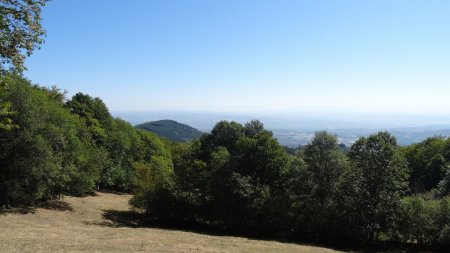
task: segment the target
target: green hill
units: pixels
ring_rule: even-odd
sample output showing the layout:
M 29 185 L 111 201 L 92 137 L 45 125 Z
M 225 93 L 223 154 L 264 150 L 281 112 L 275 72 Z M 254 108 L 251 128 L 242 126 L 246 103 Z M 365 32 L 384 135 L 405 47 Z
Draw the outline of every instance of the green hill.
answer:
M 182 142 L 189 141 L 196 138 L 201 136 L 204 133 L 196 129 L 185 124 L 182 124 L 173 120 L 158 120 L 160 121 L 155 121 L 143 123 L 135 126 L 137 128 L 147 130 L 153 132 L 159 136 L 164 137 L 172 141 L 178 142 Z

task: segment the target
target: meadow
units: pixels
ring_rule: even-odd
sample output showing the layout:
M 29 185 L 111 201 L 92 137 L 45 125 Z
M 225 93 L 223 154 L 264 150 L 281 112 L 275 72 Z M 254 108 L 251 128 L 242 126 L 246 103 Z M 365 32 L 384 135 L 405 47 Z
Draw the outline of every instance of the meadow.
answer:
M 298 252 L 325 253 L 338 252 L 331 249 L 270 241 L 256 240 L 231 236 L 217 236 L 193 232 L 147 227 L 134 226 L 132 222 L 126 223 L 115 217 L 130 212 L 129 200 L 132 195 L 125 194 L 103 193 L 98 192 L 91 196 L 83 197 L 66 197 L 61 201 L 51 201 L 35 208 L 28 208 L 22 209 L 18 208 L 6 211 L 0 214 L 0 243 L 2 252 Z

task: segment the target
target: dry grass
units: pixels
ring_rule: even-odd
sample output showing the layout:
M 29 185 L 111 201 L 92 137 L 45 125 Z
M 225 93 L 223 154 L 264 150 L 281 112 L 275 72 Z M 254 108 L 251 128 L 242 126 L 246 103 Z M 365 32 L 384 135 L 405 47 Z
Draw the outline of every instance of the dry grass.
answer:
M 21 209 L 0 213 L 0 252 L 7 252 L 314 252 L 337 252 L 330 249 L 269 241 L 254 240 L 238 237 L 208 235 L 196 233 L 152 228 L 133 227 L 133 223 L 121 224 L 116 218 L 129 210 L 128 201 L 131 195 L 118 195 L 110 193 L 97 193 L 97 195 L 81 198 L 67 197 L 62 201 L 54 201 L 34 209 Z

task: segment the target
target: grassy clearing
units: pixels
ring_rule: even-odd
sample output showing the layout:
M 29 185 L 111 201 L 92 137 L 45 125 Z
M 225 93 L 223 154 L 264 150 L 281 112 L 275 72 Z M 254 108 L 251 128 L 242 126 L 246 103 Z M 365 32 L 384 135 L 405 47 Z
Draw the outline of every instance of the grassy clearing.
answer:
M 133 219 L 125 221 L 122 216 L 128 213 L 129 208 L 128 201 L 131 195 L 120 195 L 109 193 L 97 193 L 96 195 L 82 198 L 72 197 L 67 197 L 62 201 L 53 201 L 34 209 L 30 208 L 10 210 L 0 213 L 0 244 L 1 252 L 313 252 L 338 252 L 330 249 L 269 241 L 255 240 L 239 237 L 207 235 L 198 233 L 152 228 L 145 228 L 134 226 Z

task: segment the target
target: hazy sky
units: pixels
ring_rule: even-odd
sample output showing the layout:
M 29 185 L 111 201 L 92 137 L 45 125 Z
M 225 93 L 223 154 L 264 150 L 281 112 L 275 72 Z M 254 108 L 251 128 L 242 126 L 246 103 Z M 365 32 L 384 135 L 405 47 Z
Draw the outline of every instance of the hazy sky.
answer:
M 47 31 L 46 43 L 27 60 L 28 71 L 25 75 L 32 80 L 46 86 L 54 84 L 73 93 L 80 91 L 103 98 L 111 111 L 141 111 L 156 110 L 237 112 L 324 111 L 439 113 L 450 112 L 450 1 L 422 0 L 322 1 L 318 0 L 300 1 L 225 0 L 221 1 L 205 0 L 154 1 L 144 0 L 54 0 L 45 7 L 43 14 L 43 25 Z

